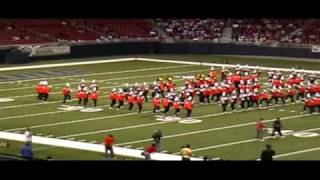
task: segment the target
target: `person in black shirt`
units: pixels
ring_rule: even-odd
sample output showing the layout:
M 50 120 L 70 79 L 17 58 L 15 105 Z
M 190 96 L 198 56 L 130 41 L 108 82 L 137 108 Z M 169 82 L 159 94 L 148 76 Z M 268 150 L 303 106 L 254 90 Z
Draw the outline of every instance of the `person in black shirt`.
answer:
M 162 132 L 159 130 L 157 130 L 152 136 L 152 137 L 154 140 L 155 145 L 158 153 L 159 152 L 161 151 L 160 140 L 161 142 Z
M 262 160 L 260 161 L 271 161 L 273 160 L 273 156 L 276 154 L 274 150 L 271 149 L 271 145 L 267 144 L 266 147 L 266 149 L 262 151 L 260 159 Z
M 275 134 L 276 131 L 280 137 L 284 137 L 281 131 L 282 127 L 282 122 L 281 124 L 280 118 L 278 118 L 273 122 L 273 126 L 272 137 L 276 137 L 274 136 Z

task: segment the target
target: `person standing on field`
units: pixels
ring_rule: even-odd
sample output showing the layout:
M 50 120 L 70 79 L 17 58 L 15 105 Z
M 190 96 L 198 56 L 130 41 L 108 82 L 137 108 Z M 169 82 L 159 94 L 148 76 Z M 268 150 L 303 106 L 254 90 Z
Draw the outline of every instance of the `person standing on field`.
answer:
M 273 126 L 272 137 L 276 137 L 274 136 L 276 131 L 280 137 L 283 138 L 284 137 L 281 131 L 282 127 L 283 127 L 281 122 L 280 119 L 281 118 L 277 118 L 273 123 Z
M 110 159 L 114 157 L 114 153 L 113 149 L 114 139 L 113 135 L 109 134 L 104 138 L 105 151 L 107 160 L 108 159 Z
M 32 140 L 32 134 L 30 130 L 30 128 L 27 128 L 24 134 L 26 139 L 26 143 L 30 144 L 31 146 Z
M 158 130 L 152 135 L 153 141 L 154 139 L 155 146 L 157 150 L 157 152 L 160 152 L 161 150 L 161 144 L 162 132 L 159 130 Z
M 256 126 L 256 131 L 257 133 L 256 138 L 261 141 L 263 141 L 263 130 L 265 127 L 265 126 L 262 120 L 264 119 L 262 118 L 261 118 L 257 121 Z

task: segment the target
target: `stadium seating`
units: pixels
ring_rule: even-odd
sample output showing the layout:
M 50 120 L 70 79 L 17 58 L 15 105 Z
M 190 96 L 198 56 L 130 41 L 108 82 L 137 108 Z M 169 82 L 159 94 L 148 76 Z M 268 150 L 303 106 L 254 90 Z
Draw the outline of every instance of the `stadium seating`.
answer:
M 187 39 L 192 40 L 210 40 L 218 38 L 220 38 L 222 34 L 223 29 L 225 26 L 225 20 L 221 19 L 156 19 L 157 23 L 167 34 L 175 39 L 179 40 L 183 40 Z
M 232 25 L 232 37 L 235 41 L 246 42 L 281 42 L 283 38 L 287 36 L 291 33 L 300 28 L 302 24 L 301 21 L 284 19 L 239 19 L 234 21 Z

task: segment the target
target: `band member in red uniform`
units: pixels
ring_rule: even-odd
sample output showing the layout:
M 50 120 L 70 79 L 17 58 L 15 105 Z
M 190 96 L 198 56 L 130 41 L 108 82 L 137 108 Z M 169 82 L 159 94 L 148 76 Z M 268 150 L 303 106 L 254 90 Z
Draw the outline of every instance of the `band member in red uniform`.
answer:
M 148 96 L 147 98 L 149 90 L 149 86 L 145 81 L 143 84 L 143 95 L 146 102 L 148 102 Z
M 280 88 L 278 91 L 278 96 L 281 100 L 284 105 L 285 103 L 285 101 L 286 93 L 284 89 Z
M 184 109 L 188 110 L 187 111 L 187 119 L 191 119 L 191 115 L 193 107 L 192 97 L 190 95 L 188 98 L 184 103 Z
M 255 106 L 253 105 L 256 104 L 256 107 L 259 107 L 259 101 L 260 95 L 258 89 L 254 89 L 254 91 L 251 96 L 251 107 Z
M 109 94 L 109 99 L 111 102 L 109 109 L 112 109 L 115 104 L 116 104 L 117 96 L 116 89 L 115 88 L 113 89 L 112 90 Z
M 162 105 L 164 109 L 164 114 L 165 116 L 168 112 L 170 108 L 170 98 L 171 97 L 167 96 L 163 99 L 162 104 Z
M 287 101 L 290 97 L 291 101 L 292 104 L 294 101 L 294 97 L 296 93 L 295 89 L 294 89 L 290 86 L 288 86 L 287 94 L 286 99 Z
M 263 91 L 260 95 L 260 105 L 263 103 L 261 102 L 265 102 L 267 107 L 268 105 L 269 107 L 270 95 L 267 90 L 263 90 Z
M 98 92 L 96 91 L 92 91 L 90 94 L 90 98 L 93 102 L 93 107 L 96 107 L 98 99 L 99 95 L 98 97 Z
M 88 88 L 89 87 L 85 87 L 83 90 L 84 94 L 83 101 L 84 99 L 84 106 L 87 106 L 89 100 L 90 92 Z
M 49 82 L 45 81 L 43 83 L 43 92 L 42 90 L 43 94 L 43 100 L 46 101 L 47 101 L 49 94 L 50 89 L 48 85 L 48 83 Z
M 43 98 L 43 81 L 40 81 L 36 88 L 36 91 L 38 95 L 37 98 L 38 100 L 42 100 Z
M 237 111 L 235 110 L 235 106 L 237 102 L 238 97 L 236 91 L 233 91 L 230 97 L 230 106 L 233 112 Z
M 83 100 L 84 96 L 84 91 L 83 91 L 80 89 L 78 89 L 76 95 L 76 96 L 78 99 L 78 105 L 80 106 Z
M 175 97 L 173 104 L 173 106 L 172 106 L 175 111 L 175 115 L 178 116 L 180 112 L 181 107 L 180 102 L 178 97 Z
M 159 112 L 160 110 L 160 104 L 161 102 L 159 94 L 156 94 L 155 97 L 152 102 L 153 108 L 153 115 L 155 112 Z
M 142 105 L 144 100 L 143 93 L 144 92 L 140 92 L 137 97 L 136 100 L 136 102 L 138 106 L 138 113 L 141 113 L 142 109 Z
M 117 94 L 117 99 L 119 104 L 118 105 L 117 110 L 120 110 L 118 109 L 123 108 L 124 104 L 125 96 L 123 91 L 122 88 L 120 88 L 118 93 Z
M 221 99 L 221 103 L 222 107 L 224 113 L 226 113 L 226 108 L 229 102 L 229 99 L 226 93 L 222 93 Z
M 277 89 L 274 87 L 271 91 L 271 99 L 270 97 L 269 103 L 272 103 L 272 100 L 275 100 L 275 104 L 278 104 L 278 97 L 279 99 L 278 94 L 278 89 Z
M 211 89 L 207 84 L 206 84 L 205 83 L 204 97 L 204 102 L 206 98 L 208 100 L 206 101 L 210 104 Z
M 165 83 L 164 85 L 163 80 L 160 76 L 158 79 L 158 82 L 157 82 L 159 86 L 159 91 L 163 98 L 164 98 L 164 93 Z
M 63 96 L 64 94 L 63 104 L 67 103 L 66 102 L 66 100 L 71 100 L 70 92 L 71 93 L 70 83 L 66 83 L 66 85 L 62 90 Z
M 131 111 L 134 105 L 135 99 L 134 93 L 132 91 L 130 92 L 129 93 L 127 97 L 127 101 L 129 105 L 129 111 Z

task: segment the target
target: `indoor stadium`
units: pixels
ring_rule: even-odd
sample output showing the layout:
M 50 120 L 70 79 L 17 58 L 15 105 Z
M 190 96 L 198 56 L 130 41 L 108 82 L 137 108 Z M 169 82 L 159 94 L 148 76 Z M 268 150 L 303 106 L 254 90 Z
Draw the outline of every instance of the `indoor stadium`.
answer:
M 320 19 L 293 19 L 259 18 L 252 19 L 216 18 L 93 19 L 12 19 L 0 19 L 0 160 L 116 160 L 193 161 L 231 161 L 246 160 L 255 161 L 272 160 L 276 161 L 289 160 L 320 160 L 320 115 L 320 60 Z

